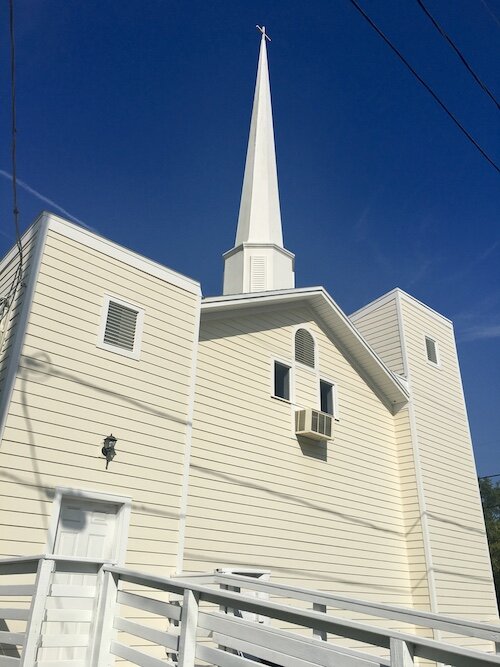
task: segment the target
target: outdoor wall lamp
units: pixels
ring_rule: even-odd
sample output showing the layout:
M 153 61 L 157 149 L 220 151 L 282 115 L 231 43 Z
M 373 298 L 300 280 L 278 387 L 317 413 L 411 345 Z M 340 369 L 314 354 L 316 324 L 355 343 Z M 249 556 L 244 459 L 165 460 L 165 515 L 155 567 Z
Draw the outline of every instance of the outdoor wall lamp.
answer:
M 108 469 L 109 462 L 113 460 L 116 454 L 115 447 L 117 440 L 112 434 L 104 438 L 104 444 L 101 451 L 103 455 L 106 459 L 106 469 Z

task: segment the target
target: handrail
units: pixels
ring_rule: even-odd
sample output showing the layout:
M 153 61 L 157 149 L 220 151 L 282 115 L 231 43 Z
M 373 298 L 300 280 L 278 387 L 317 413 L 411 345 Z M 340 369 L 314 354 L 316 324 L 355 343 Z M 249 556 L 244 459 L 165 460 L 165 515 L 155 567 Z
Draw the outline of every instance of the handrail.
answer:
M 280 584 L 265 583 L 246 576 L 216 573 L 210 576 L 167 578 L 131 570 L 107 560 L 44 554 L 40 555 L 0 560 L 0 572 L 16 574 L 37 571 L 37 575 L 27 621 L 26 642 L 23 647 L 22 666 L 34 667 L 44 616 L 45 602 L 50 590 L 53 572 L 57 570 L 58 564 L 65 570 L 73 564 L 76 568 L 94 566 L 103 574 L 99 578 L 95 632 L 92 651 L 94 666 L 110 652 L 112 625 L 128 623 L 115 615 L 114 608 L 121 595 L 117 587 L 120 580 L 183 597 L 180 609 L 179 665 L 190 666 L 197 650 L 196 635 L 200 602 L 207 602 L 217 606 L 249 612 L 306 628 L 312 628 L 316 636 L 326 633 L 388 650 L 391 665 L 413 664 L 413 658 L 407 660 L 404 656 L 412 656 L 459 667 L 483 667 L 500 666 L 500 655 L 494 654 L 420 636 L 326 613 L 327 606 L 337 606 L 412 624 L 448 630 L 453 633 L 499 642 L 500 627 L 393 606 L 357 600 Z M 311 602 L 316 608 L 308 610 L 220 588 L 213 585 L 231 586 L 266 592 L 282 598 L 294 598 Z M 259 632 L 265 632 L 264 626 L 255 623 L 251 641 L 258 647 Z M 325 642 L 317 642 L 315 653 L 335 648 L 333 644 L 321 646 Z M 231 617 L 235 628 L 248 622 L 238 617 Z M 207 615 L 204 610 L 200 616 L 207 624 Z M 290 639 L 300 636 L 292 633 Z M 378 664 L 387 664 L 385 658 Z M 13 635 L 6 638 L 12 641 Z
M 290 606 L 252 598 L 225 590 L 216 590 L 184 580 L 175 580 L 142 573 L 115 566 L 104 566 L 103 569 L 116 575 L 122 580 L 139 585 L 152 587 L 182 596 L 186 590 L 196 593 L 199 600 L 271 617 L 275 619 L 329 632 L 338 636 L 345 637 L 384 648 L 390 648 L 392 642 L 397 641 L 413 647 L 415 656 L 444 663 L 450 663 L 457 667 L 484 667 L 488 665 L 500 665 L 500 656 L 448 644 L 414 635 L 372 626 L 356 621 L 340 618 L 333 618 L 326 613 L 299 609 Z
M 374 614 L 381 617 L 413 624 L 434 629 L 438 629 L 496 642 L 500 642 L 500 625 L 481 623 L 444 615 L 407 608 L 338 596 L 334 596 L 317 590 L 307 589 L 281 584 L 259 581 L 254 578 L 238 575 L 214 573 L 213 578 L 213 584 L 234 585 L 238 583 L 244 584 L 244 588 L 272 594 L 281 597 L 289 597 L 333 607 Z M 185 578 L 179 575 L 178 580 L 189 581 L 189 575 Z

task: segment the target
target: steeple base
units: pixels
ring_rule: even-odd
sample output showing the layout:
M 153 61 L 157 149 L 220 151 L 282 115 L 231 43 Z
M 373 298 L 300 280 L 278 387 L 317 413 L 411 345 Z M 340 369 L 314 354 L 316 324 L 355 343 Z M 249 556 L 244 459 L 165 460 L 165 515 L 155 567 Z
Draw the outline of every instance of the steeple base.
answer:
M 224 271 L 223 295 L 295 288 L 294 262 L 294 254 L 285 249 L 274 244 L 264 243 L 244 243 L 224 253 Z

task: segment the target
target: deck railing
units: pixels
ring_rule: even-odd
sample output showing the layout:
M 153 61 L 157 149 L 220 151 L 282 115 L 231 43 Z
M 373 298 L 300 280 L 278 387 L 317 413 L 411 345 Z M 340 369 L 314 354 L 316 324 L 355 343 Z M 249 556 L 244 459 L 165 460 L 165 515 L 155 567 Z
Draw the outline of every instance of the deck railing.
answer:
M 206 576 L 163 578 L 133 571 L 106 562 L 49 555 L 0 561 L 0 599 L 11 598 L 14 602 L 0 610 L 0 619 L 5 619 L 0 634 L 0 667 L 41 667 L 62 664 L 66 667 L 103 667 L 109 665 L 111 655 L 143 667 L 163 667 L 170 662 L 182 667 L 192 667 L 199 661 L 222 667 L 254 667 L 258 663 L 296 667 L 330 666 L 347 667 L 411 667 L 417 657 L 459 667 L 483 667 L 500 664 L 500 656 L 424 637 L 337 615 L 332 610 L 343 609 L 393 621 L 395 626 L 405 623 L 500 643 L 500 627 L 476 623 L 413 610 L 329 595 L 288 586 L 260 582 L 247 577 L 218 574 Z M 68 584 L 61 573 L 93 575 L 93 586 Z M 82 608 L 58 604 L 58 598 L 77 600 L 92 596 L 91 603 Z M 246 612 L 271 619 L 270 623 L 256 623 L 241 616 Z M 312 609 L 276 602 L 272 598 L 306 602 Z M 234 590 L 236 588 L 267 594 L 269 599 L 256 598 Z M 49 631 L 50 623 L 68 623 L 68 629 L 59 632 Z M 339 640 L 357 644 L 356 650 L 339 645 Z M 60 651 L 56 660 L 46 649 Z

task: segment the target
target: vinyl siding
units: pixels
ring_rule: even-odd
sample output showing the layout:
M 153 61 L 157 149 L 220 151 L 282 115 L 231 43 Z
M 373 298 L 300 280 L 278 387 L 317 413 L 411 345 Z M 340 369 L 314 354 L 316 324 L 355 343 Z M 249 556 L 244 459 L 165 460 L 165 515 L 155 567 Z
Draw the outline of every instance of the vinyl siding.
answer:
M 375 600 L 411 605 L 411 597 L 393 417 L 345 358 L 306 308 L 293 307 L 285 309 L 268 308 L 248 315 L 240 313 L 233 319 L 202 317 L 198 367 L 184 571 L 205 571 L 220 567 L 238 566 L 272 570 L 271 580 Z M 295 408 L 319 406 L 319 377 L 325 377 L 337 383 L 340 420 L 334 423 L 335 440 L 327 443 L 296 439 L 293 428 Z M 293 337 L 298 325 L 307 327 L 316 339 L 318 364 L 315 371 L 293 363 L 294 404 L 272 398 L 272 359 L 294 360 Z
M 423 490 L 425 498 L 433 572 L 436 593 L 437 611 L 478 621 L 497 621 L 498 617 L 479 493 L 452 325 L 447 321 L 403 293 L 400 300 L 412 400 L 415 418 L 414 435 L 418 446 Z M 425 335 L 438 341 L 440 367 L 427 361 Z M 471 639 L 460 641 L 469 646 L 492 649 L 479 640 Z
M 0 555 L 23 555 L 42 552 L 45 548 L 55 486 L 62 486 L 132 497 L 132 512 L 126 562 L 131 568 L 169 575 L 175 569 L 178 544 L 179 514 L 192 360 L 196 336 L 195 327 L 198 296 L 76 241 L 49 228 L 0 454 L 3 483 L 0 487 L 0 504 L 3 527 L 0 542 Z M 139 361 L 96 346 L 105 292 L 145 309 L 145 318 Z M 118 438 L 116 457 L 107 470 L 100 452 L 103 437 L 111 432 Z
M 35 246 L 39 231 L 38 225 L 33 225 L 23 236 L 22 240 L 23 256 L 23 284 L 19 286 L 9 309 L 5 312 L 0 333 L 0 396 L 10 389 L 5 384 L 9 365 L 12 355 L 12 350 L 15 334 L 18 329 L 20 314 L 27 283 L 30 279 Z M 0 264 L 0 299 L 8 296 L 12 287 L 16 272 L 19 265 L 19 255 L 15 246 L 8 254 Z M 3 423 L 4 416 L 3 413 L 0 417 L 0 422 Z
M 403 357 L 399 330 L 396 298 L 396 293 L 394 292 L 380 300 L 380 304 L 376 302 L 355 313 L 350 318 L 360 333 L 390 369 L 395 373 L 404 374 Z

